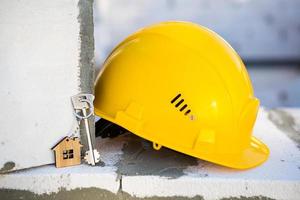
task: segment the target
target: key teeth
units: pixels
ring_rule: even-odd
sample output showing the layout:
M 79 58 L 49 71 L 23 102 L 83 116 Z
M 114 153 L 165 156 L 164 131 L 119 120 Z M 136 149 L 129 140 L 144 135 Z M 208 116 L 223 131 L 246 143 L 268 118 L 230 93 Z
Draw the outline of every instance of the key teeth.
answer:
M 92 153 L 91 151 L 87 151 L 84 157 L 84 159 L 87 163 L 91 165 L 93 163 L 91 159 L 92 159 L 90 155 Z M 95 149 L 93 150 L 95 161 L 95 163 L 98 163 L 100 160 L 100 153 Z

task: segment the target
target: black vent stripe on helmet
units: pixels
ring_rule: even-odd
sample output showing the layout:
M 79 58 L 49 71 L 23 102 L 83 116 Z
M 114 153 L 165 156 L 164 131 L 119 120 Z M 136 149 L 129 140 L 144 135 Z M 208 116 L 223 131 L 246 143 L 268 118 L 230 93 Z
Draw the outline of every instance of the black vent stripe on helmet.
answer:
M 177 96 L 172 99 L 171 103 L 174 103 L 181 95 L 182 94 L 178 94 Z
M 187 104 L 186 104 L 180 108 L 181 113 L 187 106 Z
M 191 109 L 188 109 L 188 105 L 186 104 L 182 104 L 185 100 L 181 98 L 179 98 L 183 95 L 179 93 L 180 94 L 178 94 L 171 100 L 171 104 L 177 103 L 175 105 L 176 109 L 177 108 L 181 105 L 182 105 L 179 109 L 180 112 L 186 111 L 184 113 L 184 115 L 188 116 L 186 115 L 189 115 L 191 113 Z
M 185 114 L 186 115 L 187 115 L 192 111 L 190 109 L 186 111 Z
M 181 105 L 182 102 L 183 104 L 184 100 L 185 99 L 181 99 L 175 106 L 175 107 L 179 107 L 177 106 Z

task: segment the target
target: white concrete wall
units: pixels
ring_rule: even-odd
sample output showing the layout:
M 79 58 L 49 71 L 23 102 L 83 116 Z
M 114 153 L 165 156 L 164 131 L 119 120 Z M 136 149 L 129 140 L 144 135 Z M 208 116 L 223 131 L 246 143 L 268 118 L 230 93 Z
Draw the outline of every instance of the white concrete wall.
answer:
M 79 67 L 80 43 L 79 37 L 80 25 L 77 18 L 79 13 L 78 0 L 55 0 L 47 1 L 33 0 L 29 1 L 23 0 L 0 0 L 0 110 L 0 167 L 1 171 L 19 169 L 46 164 L 53 163 L 53 153 L 50 148 L 71 130 L 74 119 L 70 100 L 70 96 L 77 94 L 80 90 Z
M 238 52 L 243 58 L 250 59 L 299 59 L 300 55 L 300 15 L 299 11 L 300 7 L 300 0 L 264 0 L 262 1 L 256 0 L 160 0 L 95 0 L 95 24 L 96 58 L 100 64 L 113 47 L 129 34 L 144 26 L 162 21 L 171 20 L 182 20 L 191 21 L 205 26 L 213 30 L 218 33 L 228 41 Z

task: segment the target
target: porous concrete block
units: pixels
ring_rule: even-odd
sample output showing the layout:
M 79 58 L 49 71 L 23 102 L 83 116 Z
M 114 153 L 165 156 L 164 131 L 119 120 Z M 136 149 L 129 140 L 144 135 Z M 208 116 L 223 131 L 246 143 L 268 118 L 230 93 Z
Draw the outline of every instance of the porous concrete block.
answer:
M 70 97 L 81 92 L 91 93 L 93 86 L 93 36 L 92 1 L 76 0 L 55 0 L 47 1 L 33 0 L 29 1 L 23 0 L 2 0 L 0 4 L 0 94 L 1 101 L 0 130 L 0 173 L 47 164 L 55 162 L 51 148 L 63 137 L 73 132 L 75 120 L 72 109 Z
M 263 165 L 247 170 L 236 170 L 224 167 L 198 159 L 164 148 L 157 151 L 152 148 L 152 144 L 130 133 L 111 139 L 105 139 L 97 138 L 96 143 L 101 155 L 102 165 L 93 167 L 85 165 L 61 169 L 50 166 L 22 171 L 0 176 L 0 196 L 6 199 L 18 198 L 29 199 L 35 198 L 42 199 L 49 199 L 53 198 L 60 199 L 122 199 L 134 200 L 149 199 L 200 199 L 211 200 L 228 199 L 253 200 L 257 199 L 266 200 L 272 199 L 289 200 L 298 200 L 300 195 L 300 178 L 299 121 L 300 109 L 281 109 L 269 110 L 261 109 L 254 130 L 254 135 L 263 141 L 269 146 L 271 153 L 269 158 Z
M 113 193 L 117 193 L 119 189 L 119 183 L 117 180 L 117 175 L 114 171 L 112 167 L 92 167 L 85 165 L 83 165 L 66 168 L 56 169 L 53 165 L 49 165 L 33 169 L 29 169 L 24 171 L 16 172 L 11 174 L 7 174 L 1 175 L 0 187 L 2 192 L 3 192 L 1 196 L 4 196 L 5 189 L 11 189 L 15 191 L 25 191 L 30 192 L 32 196 L 51 195 L 56 194 L 62 190 L 67 192 L 78 189 L 92 188 L 96 188 L 104 191 L 108 191 Z

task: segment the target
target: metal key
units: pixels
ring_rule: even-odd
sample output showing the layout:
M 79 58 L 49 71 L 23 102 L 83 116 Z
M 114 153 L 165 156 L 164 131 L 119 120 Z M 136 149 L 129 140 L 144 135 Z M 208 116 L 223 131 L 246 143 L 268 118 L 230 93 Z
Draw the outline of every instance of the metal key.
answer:
M 91 94 L 80 94 L 76 95 L 71 97 L 71 98 L 74 110 L 74 113 L 76 117 L 79 121 L 83 121 L 85 126 L 88 144 L 89 150 L 84 154 L 86 154 L 84 158 L 88 164 L 94 165 L 98 162 L 100 161 L 100 156 L 99 152 L 95 149 L 93 148 L 93 144 L 92 144 L 90 131 L 88 118 L 92 116 L 94 113 L 94 109 L 93 104 L 94 96 Z

